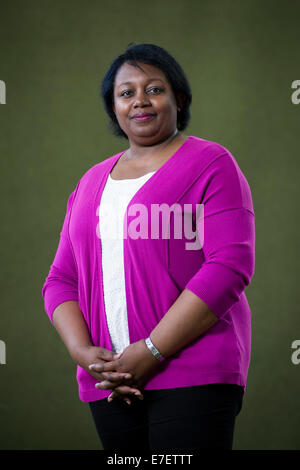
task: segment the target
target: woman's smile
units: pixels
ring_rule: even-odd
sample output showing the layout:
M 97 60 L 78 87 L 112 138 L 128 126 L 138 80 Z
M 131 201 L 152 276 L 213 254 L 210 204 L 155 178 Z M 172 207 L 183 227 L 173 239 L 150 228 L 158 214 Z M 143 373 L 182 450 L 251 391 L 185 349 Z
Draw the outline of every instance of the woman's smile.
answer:
M 140 114 L 142 115 L 137 115 L 133 116 L 133 119 L 138 122 L 141 122 L 148 121 L 155 118 L 157 116 L 154 114 L 142 114 L 144 115 Z

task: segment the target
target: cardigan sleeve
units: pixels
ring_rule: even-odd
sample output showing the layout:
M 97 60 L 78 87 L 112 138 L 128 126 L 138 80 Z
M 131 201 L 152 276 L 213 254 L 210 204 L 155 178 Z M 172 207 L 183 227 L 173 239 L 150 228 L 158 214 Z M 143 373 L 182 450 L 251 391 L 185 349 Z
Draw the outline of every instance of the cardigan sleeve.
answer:
M 72 300 L 78 301 L 78 277 L 77 268 L 68 232 L 69 223 L 73 201 L 79 184 L 78 182 L 75 190 L 69 196 L 67 204 L 67 209 L 60 234 L 60 238 L 55 256 L 47 277 L 42 288 L 42 295 L 44 302 L 45 311 L 49 317 L 49 319 L 53 325 L 53 313 L 57 306 L 64 302 Z
M 233 157 L 229 152 L 219 157 L 209 166 L 201 177 L 202 183 L 198 203 L 204 204 L 204 210 L 197 223 L 198 238 L 201 222 L 202 224 L 202 247 L 204 260 L 200 268 L 187 283 L 185 287 L 203 300 L 220 320 L 239 298 L 245 288 L 249 283 L 254 273 L 255 255 L 255 233 L 254 212 L 250 188 L 248 183 Z

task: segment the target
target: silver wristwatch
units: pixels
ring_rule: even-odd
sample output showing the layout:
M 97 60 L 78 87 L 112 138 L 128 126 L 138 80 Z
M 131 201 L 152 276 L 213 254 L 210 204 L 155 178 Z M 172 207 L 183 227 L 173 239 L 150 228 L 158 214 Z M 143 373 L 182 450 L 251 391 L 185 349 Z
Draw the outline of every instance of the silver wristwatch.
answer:
M 159 360 L 164 358 L 160 352 L 157 349 L 152 342 L 150 338 L 151 337 L 149 337 L 145 339 L 145 342 L 147 346 L 153 355 Z

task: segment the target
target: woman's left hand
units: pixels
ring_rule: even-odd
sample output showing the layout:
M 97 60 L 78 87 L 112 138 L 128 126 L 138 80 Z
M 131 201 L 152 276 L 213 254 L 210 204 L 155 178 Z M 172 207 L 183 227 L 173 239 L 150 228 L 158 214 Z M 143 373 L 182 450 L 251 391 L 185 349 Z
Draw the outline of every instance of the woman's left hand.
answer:
M 112 389 L 113 393 L 109 396 L 112 398 L 119 394 L 122 395 L 122 388 L 118 388 L 118 394 L 113 389 L 120 385 L 120 380 L 116 381 L 110 372 L 123 372 L 130 373 L 132 377 L 128 379 L 123 379 L 122 384 L 137 388 L 142 388 L 147 381 L 152 372 L 154 372 L 160 363 L 159 359 L 156 359 L 146 345 L 144 339 L 143 339 L 131 344 L 125 349 L 119 359 L 101 364 L 94 364 L 89 366 L 94 370 L 102 373 L 102 376 L 106 377 L 106 380 L 95 384 L 95 388 L 108 389 Z

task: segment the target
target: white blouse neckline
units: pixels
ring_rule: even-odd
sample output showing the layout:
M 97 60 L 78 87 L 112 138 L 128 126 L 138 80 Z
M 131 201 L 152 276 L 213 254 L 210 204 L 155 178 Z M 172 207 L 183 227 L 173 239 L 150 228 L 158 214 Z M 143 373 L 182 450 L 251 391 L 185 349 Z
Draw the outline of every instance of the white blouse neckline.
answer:
M 141 176 L 136 178 L 120 179 L 121 180 L 117 179 L 117 180 L 112 178 L 110 172 L 109 175 L 109 180 L 118 183 L 132 181 L 136 181 L 141 179 L 154 173 L 156 172 L 154 170 L 153 172 L 149 172 Z

